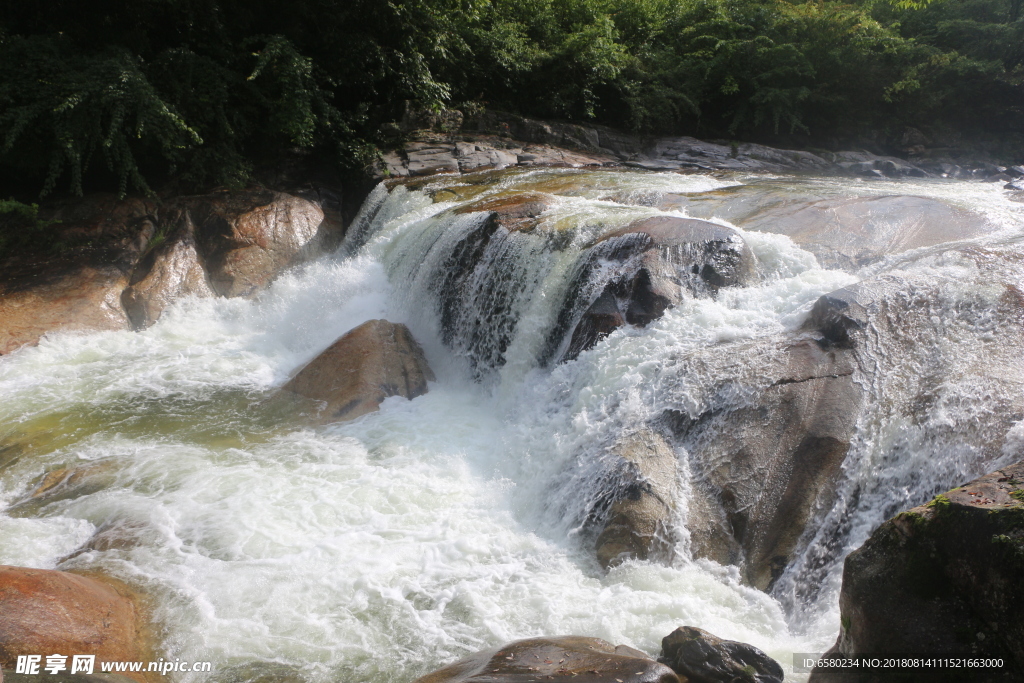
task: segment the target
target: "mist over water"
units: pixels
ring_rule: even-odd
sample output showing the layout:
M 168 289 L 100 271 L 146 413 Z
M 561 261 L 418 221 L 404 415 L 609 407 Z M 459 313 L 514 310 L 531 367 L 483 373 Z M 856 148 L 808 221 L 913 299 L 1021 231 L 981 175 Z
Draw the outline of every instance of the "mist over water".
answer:
M 815 256 L 780 234 L 740 231 L 756 256 L 757 276 L 752 286 L 721 290 L 717 298 L 689 298 L 644 329 L 623 327 L 571 363 L 539 364 L 581 249 L 604 233 L 660 210 L 631 203 L 629 193 L 701 193 L 760 179 L 612 171 L 508 173 L 499 183 L 466 190 L 457 179 L 439 179 L 418 190 L 378 190 L 338 253 L 287 273 L 256 299 L 181 300 L 147 331 L 53 335 L 0 360 L 0 564 L 97 570 L 122 578 L 152 596 L 165 658 L 214 662 L 215 681 L 232 681 L 245 665 L 289 667 L 307 681 L 408 681 L 476 650 L 531 635 L 592 635 L 658 654 L 661 638 L 683 623 L 763 648 L 789 671 L 793 652 L 824 652 L 838 633 L 837 589 L 842 558 L 890 514 L 1004 462 L 980 460 L 970 443 L 986 431 L 930 439 L 936 424 L 984 423 L 985 401 L 998 401 L 1006 386 L 958 380 L 957 361 L 976 343 L 990 293 L 968 286 L 971 264 L 932 247 L 893 257 L 855 272 L 821 268 Z M 878 404 L 859 425 L 836 510 L 823 510 L 804 540 L 800 556 L 770 595 L 741 584 L 739 570 L 692 558 L 683 532 L 671 567 L 632 560 L 605 573 L 587 543 L 584 518 L 596 495 L 603 448 L 669 408 L 700 412 L 718 401 L 722 376 L 756 383 L 763 356 L 719 354 L 701 365 L 692 361 L 702 349 L 766 338 L 797 329 L 820 295 L 889 271 L 940 289 L 951 314 L 919 333 L 920 350 L 903 369 L 867 391 Z M 408 324 L 437 376 L 428 394 L 411 401 L 389 398 L 378 413 L 324 427 L 304 427 L 299 406 L 270 398 L 290 375 L 345 332 L 373 317 Z M 540 234 L 514 235 L 489 245 L 479 287 L 459 308 L 453 338 L 441 321 L 435 285 L 451 245 L 478 225 L 480 216 L 449 211 L 467 201 L 511 191 L 549 191 L 565 180 Z M 1002 229 L 979 240 L 987 249 L 1021 250 L 1024 204 L 1013 203 L 997 185 L 953 181 L 792 180 L 836 196 L 903 194 L 932 197 L 982 213 Z M 936 402 L 913 425 L 886 411 L 885 397 L 907 387 L 942 359 Z M 89 464 L 88 486 L 71 495 L 24 502 L 47 470 Z M 114 527 L 131 542 L 75 554 L 94 533 Z M 678 526 L 686 521 L 688 483 L 684 469 Z M 884 363 L 888 339 L 877 337 L 868 351 Z M 498 297 L 504 314 L 487 319 Z M 182 682 L 211 679 L 179 673 Z

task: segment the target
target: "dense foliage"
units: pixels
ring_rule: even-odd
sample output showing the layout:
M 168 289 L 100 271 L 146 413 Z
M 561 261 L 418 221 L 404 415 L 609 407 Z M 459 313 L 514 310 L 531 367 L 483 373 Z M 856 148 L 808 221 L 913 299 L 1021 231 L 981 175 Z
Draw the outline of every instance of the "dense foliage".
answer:
M 52 0 L 34 3 L 5 3 L 0 18 L 0 181 L 16 189 L 26 182 L 41 194 L 103 186 L 140 191 L 171 176 L 190 187 L 243 184 L 257 166 L 299 147 L 336 163 L 357 166 L 371 160 L 381 124 L 399 119 L 405 108 L 490 107 L 542 117 L 594 121 L 641 131 L 815 145 L 894 144 L 908 125 L 923 131 L 936 145 L 997 144 L 1006 156 L 1019 156 L 1024 132 L 1024 0 L 867 0 L 852 4 L 823 0 L 405 0 Z

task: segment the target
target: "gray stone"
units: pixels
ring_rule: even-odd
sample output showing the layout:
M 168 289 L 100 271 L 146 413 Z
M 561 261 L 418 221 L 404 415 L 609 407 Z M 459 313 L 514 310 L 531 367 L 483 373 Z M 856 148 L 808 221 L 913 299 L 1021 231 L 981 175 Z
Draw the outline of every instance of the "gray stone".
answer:
M 614 444 L 609 457 L 616 459 L 614 485 L 605 502 L 609 508 L 604 526 L 596 541 L 596 554 L 601 565 L 606 568 L 616 565 L 627 559 L 650 559 L 669 556 L 673 542 L 672 516 L 679 493 L 676 455 L 663 437 L 646 427 Z
M 782 683 L 784 676 L 782 667 L 762 651 L 748 644 L 721 639 L 699 628 L 682 626 L 662 640 L 662 654 L 658 661 L 667 664 L 678 674 L 690 683 Z
M 698 220 L 660 216 L 637 221 L 622 229 L 604 235 L 585 258 L 574 293 L 565 302 L 555 334 L 562 335 L 571 327 L 568 344 L 561 355 L 561 360 L 571 360 L 623 323 L 643 326 L 660 317 L 666 309 L 677 304 L 685 292 L 699 296 L 711 296 L 722 287 L 742 285 L 753 276 L 754 257 L 737 231 L 720 225 Z M 615 276 L 608 278 L 600 263 L 622 263 Z M 592 273 L 602 274 L 605 280 L 594 281 Z

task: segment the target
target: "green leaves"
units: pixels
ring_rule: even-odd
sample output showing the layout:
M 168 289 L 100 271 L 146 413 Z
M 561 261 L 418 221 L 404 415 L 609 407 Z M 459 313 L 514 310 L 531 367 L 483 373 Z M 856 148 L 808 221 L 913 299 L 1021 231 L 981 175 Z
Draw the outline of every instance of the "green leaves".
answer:
M 149 188 L 139 170 L 135 155 L 144 146 L 154 147 L 164 154 L 203 142 L 201 138 L 157 92 L 141 70 L 138 58 L 122 50 L 112 49 L 92 58 L 68 57 L 54 39 L 14 37 L 4 42 L 0 54 L 0 96 L 0 128 L 3 132 L 2 152 L 5 156 L 42 147 L 48 150 L 48 166 L 41 194 L 52 192 L 61 176 L 68 175 L 72 193 L 81 194 L 83 175 L 98 154 L 117 179 L 118 192 L 124 194 L 129 183 L 136 189 L 149 193 Z

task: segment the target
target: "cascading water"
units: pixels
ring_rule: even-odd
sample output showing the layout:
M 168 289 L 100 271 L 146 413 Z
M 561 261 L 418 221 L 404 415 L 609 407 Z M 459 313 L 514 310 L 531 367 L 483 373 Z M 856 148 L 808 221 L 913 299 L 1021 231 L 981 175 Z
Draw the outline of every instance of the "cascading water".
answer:
M 447 178 L 372 194 L 339 253 L 288 273 L 257 299 L 181 300 L 147 331 L 53 335 L 0 361 L 0 564 L 102 570 L 151 594 L 167 658 L 215 662 L 214 681 L 242 681 L 261 671 L 290 672 L 297 680 L 407 681 L 477 649 L 532 635 L 573 633 L 600 637 L 657 654 L 661 638 L 683 623 L 761 647 L 789 668 L 792 652 L 824 652 L 839 629 L 836 595 L 842 558 L 888 515 L 1022 454 L 1021 416 L 1014 413 L 1014 379 L 978 365 L 1008 363 L 995 310 L 1009 305 L 1000 287 L 983 288 L 985 261 L 935 246 L 883 258 L 852 272 L 823 268 L 813 254 L 779 233 L 739 231 L 755 258 L 754 281 L 707 296 L 689 296 L 646 327 L 623 326 L 570 362 L 555 363 L 565 346 L 564 311 L 568 296 L 591 301 L 620 264 L 609 260 L 580 288 L 581 264 L 603 235 L 639 219 L 686 211 L 653 207 L 652 196 L 716 197 L 729 187 L 763 180 L 616 171 L 534 171 L 483 176 L 486 182 Z M 588 522 L 614 471 L 604 453 L 612 442 L 671 411 L 693 417 L 752 401 L 777 350 L 763 341 L 795 334 L 819 296 L 861 280 L 887 278 L 920 302 L 906 308 L 917 313 L 872 327 L 858 357 L 883 371 L 856 376 L 868 397 L 832 504 L 816 511 L 789 566 L 769 594 L 744 585 L 740 569 L 694 558 L 686 528 L 702 454 L 676 443 L 681 479 L 676 511 L 677 548 L 670 565 L 630 560 L 605 572 L 596 564 Z M 439 379 L 416 400 L 387 399 L 379 413 L 321 428 L 302 427 L 290 406 L 269 398 L 288 376 L 345 332 L 372 317 L 407 323 Z M 964 244 L 988 257 L 1024 252 L 1024 209 L 996 186 L 954 181 L 876 182 L 767 179 L 833 196 L 904 194 L 931 197 L 984 213 L 998 229 Z M 457 212 L 475 201 L 526 191 L 550 196 L 542 226 L 523 232 L 493 228 L 482 214 Z M 35 499 L 28 498 L 42 473 L 67 466 L 86 466 L 81 484 Z M 97 531 L 118 534 L 118 544 L 83 546 Z M 909 415 L 901 408 L 908 398 L 920 401 Z

